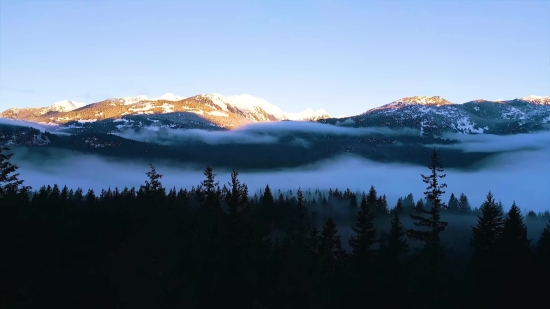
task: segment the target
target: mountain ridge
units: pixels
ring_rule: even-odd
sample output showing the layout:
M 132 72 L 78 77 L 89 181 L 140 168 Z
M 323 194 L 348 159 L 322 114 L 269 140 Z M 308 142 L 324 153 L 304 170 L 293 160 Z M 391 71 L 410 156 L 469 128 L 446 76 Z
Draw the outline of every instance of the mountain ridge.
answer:
M 311 121 L 349 127 L 387 127 L 396 129 L 407 127 L 420 130 L 421 134 L 431 134 L 438 136 L 447 131 L 458 133 L 477 134 L 483 133 L 506 134 L 522 133 L 550 129 L 550 97 L 528 96 L 510 100 L 489 100 L 479 99 L 460 104 L 453 103 L 439 96 L 419 96 L 405 97 L 357 115 L 333 118 L 323 109 L 315 111 L 310 109 L 297 113 L 283 112 L 279 107 L 261 99 L 248 94 L 232 96 L 224 96 L 220 94 L 201 94 L 186 98 L 168 93 L 160 97 L 152 98 L 142 95 L 133 97 L 113 98 L 86 105 L 72 101 L 61 101 L 45 108 L 12 108 L 1 113 L 0 117 L 35 123 L 53 125 L 68 133 L 99 132 L 104 133 L 118 133 L 128 129 L 139 130 L 143 129 L 156 130 L 163 127 L 177 129 L 229 130 L 243 125 L 262 122 L 293 121 Z

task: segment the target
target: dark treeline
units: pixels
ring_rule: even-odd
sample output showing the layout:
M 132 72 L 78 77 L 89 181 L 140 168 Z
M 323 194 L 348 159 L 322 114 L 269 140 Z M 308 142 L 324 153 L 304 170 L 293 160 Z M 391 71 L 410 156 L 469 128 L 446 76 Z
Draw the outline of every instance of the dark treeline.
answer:
M 528 307 L 546 303 L 546 294 L 550 281 L 550 213 L 526 212 L 526 219 L 515 202 L 506 213 L 489 191 L 481 208 L 471 207 L 464 193 L 443 202 L 444 176 L 437 152 L 433 151 L 428 174 L 421 177 L 428 187 L 423 198 L 416 201 L 411 194 L 399 199 L 396 205 L 388 205 L 386 198 L 373 187 L 367 192 L 334 189 L 325 194 L 320 191 L 283 192 L 266 187 L 258 194 L 251 195 L 234 170 L 229 184 L 219 184 L 211 167 L 205 169 L 203 182 L 190 189 L 163 188 L 159 175 L 152 164 L 140 188 L 109 189 L 98 192 L 46 186 L 34 191 L 20 180 L 7 148 L 0 148 L 0 213 L 2 308 L 233 308 L 344 308 L 348 307 L 391 308 L 402 306 L 409 308 L 505 308 Z M 529 237 L 526 224 L 540 226 L 535 239 Z

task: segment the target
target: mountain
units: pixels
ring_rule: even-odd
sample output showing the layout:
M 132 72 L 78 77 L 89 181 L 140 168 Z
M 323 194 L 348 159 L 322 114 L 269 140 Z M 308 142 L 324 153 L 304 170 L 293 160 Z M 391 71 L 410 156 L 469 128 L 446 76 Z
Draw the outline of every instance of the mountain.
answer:
M 73 132 L 75 129 L 90 130 L 105 128 L 120 129 L 129 122 L 152 122 L 148 119 L 155 118 L 153 122 L 161 121 L 166 125 L 176 128 L 191 128 L 204 129 L 221 128 L 228 129 L 245 124 L 257 122 L 292 120 L 299 120 L 312 121 L 331 117 L 325 110 L 314 111 L 309 109 L 299 113 L 289 113 L 281 111 L 277 106 L 271 104 L 264 100 L 246 94 L 237 96 L 225 96 L 218 94 L 203 94 L 187 98 L 168 93 L 158 98 L 149 98 L 144 95 L 134 97 L 114 98 L 87 105 L 71 101 L 62 101 L 44 108 L 11 108 L 1 113 L 0 117 L 6 118 L 60 126 Z
M 504 134 L 527 133 L 550 129 L 550 97 L 529 96 L 510 100 L 490 100 L 479 99 L 460 104 L 456 104 L 438 96 L 420 96 L 406 97 L 367 111 L 359 115 L 335 118 L 331 118 L 326 111 L 308 109 L 300 113 L 289 113 L 281 111 L 278 107 L 264 100 L 249 95 L 225 96 L 218 94 L 203 94 L 185 98 L 169 93 L 157 98 L 149 98 L 144 95 L 134 97 L 114 98 L 87 105 L 71 101 L 62 101 L 44 108 L 9 109 L 0 114 L 1 117 L 42 124 L 56 125 L 58 131 L 73 134 L 92 133 L 120 133 L 130 130 L 137 131 L 141 130 L 158 131 L 163 128 L 176 129 L 199 129 L 211 131 L 222 131 L 234 128 L 245 124 L 289 120 L 304 120 L 352 128 L 365 127 L 387 127 L 391 129 L 411 128 L 419 130 L 421 137 L 439 138 L 445 132 L 472 134 L 488 133 L 493 134 Z M 42 136 L 37 136 L 39 144 L 43 144 L 46 139 Z M 33 139 L 26 138 L 24 145 L 33 144 Z M 4 140 L 10 136 L 4 134 Z M 12 140 L 22 140 L 18 137 Z
M 550 97 L 542 97 L 532 96 L 509 100 L 490 101 L 482 99 L 471 101 L 461 104 L 455 104 L 437 96 L 432 97 L 421 96 L 403 98 L 390 103 L 370 110 L 360 115 L 342 118 L 332 118 L 321 120 L 319 122 L 350 127 L 388 127 L 393 129 L 406 128 L 420 129 L 421 135 L 439 136 L 445 132 L 472 134 L 486 133 L 495 134 L 505 134 L 526 133 L 550 129 Z
M 446 132 L 473 134 L 489 133 L 502 135 L 550 130 L 550 98 L 532 96 L 509 100 L 475 100 L 461 104 L 452 103 L 440 97 L 406 97 L 351 117 L 316 119 L 329 116 L 322 110 L 316 112 L 310 109 L 296 114 L 286 113 L 264 100 L 247 95 L 229 97 L 216 94 L 200 95 L 182 99 L 172 94 L 155 99 L 144 96 L 110 99 L 70 110 L 59 111 L 49 107 L 41 109 L 10 109 L 1 115 L 12 119 L 0 119 L 0 145 L 21 146 L 41 146 L 27 153 L 56 157 L 60 151 L 73 151 L 124 160 L 140 159 L 150 161 L 163 160 L 202 165 L 209 164 L 222 167 L 255 170 L 301 166 L 341 156 L 360 156 L 376 162 L 397 162 L 426 165 L 426 144 L 459 144 L 459 139 L 442 136 Z M 440 151 L 447 167 L 473 168 L 499 152 L 464 152 L 452 147 L 443 147 Z M 244 124 L 281 121 L 310 119 L 319 123 L 283 123 L 273 126 L 262 125 L 229 132 L 231 128 Z M 371 130 L 349 130 L 363 127 L 386 127 L 397 131 Z M 226 132 L 206 133 L 195 130 L 172 130 L 168 129 L 198 129 Z M 48 123 L 56 124 L 56 130 L 44 127 Z M 417 129 L 420 133 L 411 130 L 398 132 L 406 128 Z M 324 126 L 319 124 L 330 124 L 334 126 Z

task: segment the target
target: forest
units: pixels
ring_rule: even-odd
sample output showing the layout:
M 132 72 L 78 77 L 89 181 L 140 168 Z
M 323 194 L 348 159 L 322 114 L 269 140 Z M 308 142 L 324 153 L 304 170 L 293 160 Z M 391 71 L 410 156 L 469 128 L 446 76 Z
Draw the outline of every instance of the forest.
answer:
M 100 192 L 49 185 L 36 189 L 26 186 L 19 174 L 7 147 L 0 147 L 0 192 L 1 296 L 2 308 L 231 308 L 338 308 L 355 307 L 378 308 L 491 308 L 541 307 L 546 301 L 550 281 L 550 212 L 538 213 L 524 209 L 530 205 L 502 205 L 490 191 L 491 183 L 479 184 L 487 187 L 486 199 L 480 207 L 473 207 L 464 193 L 452 194 L 448 202 L 441 199 L 447 188 L 439 151 L 433 150 L 425 174 L 418 177 L 426 186 L 424 196 L 415 200 L 412 194 L 402 196 L 395 205 L 388 205 L 385 195 L 370 185 L 368 192 L 353 192 L 349 189 L 336 188 L 326 191 L 297 188 L 293 191 L 283 192 L 267 185 L 259 192 L 251 193 L 234 170 L 229 183 L 219 184 L 212 166 L 204 168 L 204 180 L 191 188 L 165 188 L 154 166 L 144 173 L 143 185 L 138 188 L 106 188 Z

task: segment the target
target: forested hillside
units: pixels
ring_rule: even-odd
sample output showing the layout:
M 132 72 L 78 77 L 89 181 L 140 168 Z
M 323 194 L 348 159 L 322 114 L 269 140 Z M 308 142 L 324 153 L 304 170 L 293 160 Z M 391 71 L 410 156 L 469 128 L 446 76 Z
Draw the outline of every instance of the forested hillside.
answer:
M 203 181 L 192 188 L 165 188 L 154 166 L 144 176 L 144 184 L 138 188 L 106 188 L 101 192 L 48 185 L 41 188 L 30 188 L 20 179 L 7 147 L 0 150 L 0 215 L 2 308 L 303 308 L 343 308 L 359 306 L 373 308 L 508 308 L 544 306 L 550 275 L 550 212 L 538 213 L 526 211 L 531 205 L 501 205 L 491 193 L 491 183 L 486 183 L 488 195 L 481 208 L 469 203 L 465 193 L 455 191 L 449 201 L 442 201 L 441 196 L 447 188 L 438 152 L 434 148 L 429 169 L 417 179 L 427 184 L 424 197 L 403 196 L 395 205 L 388 205 L 385 195 L 372 186 L 368 192 L 356 192 L 343 188 L 334 188 L 327 192 L 307 189 L 307 183 L 293 191 L 285 192 L 267 186 L 260 192 L 250 192 L 235 170 L 228 185 L 218 183 L 212 166 L 205 167 Z

